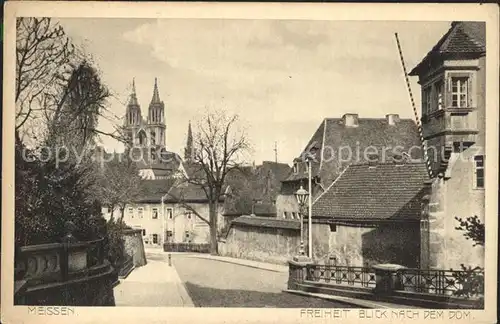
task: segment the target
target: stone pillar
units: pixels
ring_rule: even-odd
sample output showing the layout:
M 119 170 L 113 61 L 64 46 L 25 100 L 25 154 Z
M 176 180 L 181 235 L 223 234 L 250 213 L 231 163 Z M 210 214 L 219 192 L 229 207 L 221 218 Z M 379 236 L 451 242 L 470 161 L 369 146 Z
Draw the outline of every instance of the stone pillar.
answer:
M 429 203 L 431 198 L 432 188 L 432 181 L 428 181 L 424 183 L 424 190 L 422 200 L 422 204 L 420 226 L 420 259 L 418 264 L 420 269 L 428 269 L 429 267 L 430 248 L 429 245 Z
M 288 285 L 288 289 L 293 290 L 298 290 L 298 284 L 304 282 L 307 278 L 307 265 L 313 262 L 306 256 L 297 256 L 289 261 L 289 272 Z
M 406 268 L 406 267 L 400 265 L 394 264 L 379 264 L 372 267 L 375 269 L 376 281 L 376 286 L 374 292 L 378 294 L 391 294 L 395 290 L 401 289 L 402 285 L 400 278 L 397 274 L 398 270 Z
M 445 204 L 445 189 L 444 191 L 445 184 L 443 178 L 434 178 L 432 184 L 432 190 L 428 206 L 429 206 L 428 220 L 429 242 L 428 244 L 429 248 L 428 268 L 432 269 L 444 267 L 443 261 L 446 259 L 445 250 L 446 252 L 445 239 L 446 235 L 445 220 L 446 215 L 444 210 Z

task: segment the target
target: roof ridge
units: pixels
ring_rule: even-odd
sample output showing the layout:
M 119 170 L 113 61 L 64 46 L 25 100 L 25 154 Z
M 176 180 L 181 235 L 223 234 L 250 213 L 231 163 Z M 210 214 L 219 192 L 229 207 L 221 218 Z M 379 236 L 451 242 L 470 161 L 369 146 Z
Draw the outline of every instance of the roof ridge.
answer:
M 313 207 L 314 205 L 324 194 L 328 192 L 331 188 L 341 177 L 351 166 L 353 164 L 349 164 L 345 169 L 341 171 L 334 181 L 313 201 L 312 203 Z

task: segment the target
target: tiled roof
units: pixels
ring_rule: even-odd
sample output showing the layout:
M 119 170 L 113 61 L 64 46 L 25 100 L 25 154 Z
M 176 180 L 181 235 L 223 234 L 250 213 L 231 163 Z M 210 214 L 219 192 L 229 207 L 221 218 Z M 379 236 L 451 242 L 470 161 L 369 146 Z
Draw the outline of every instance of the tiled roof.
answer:
M 447 55 L 469 55 L 480 56 L 485 54 L 486 50 L 486 26 L 484 22 L 465 22 L 453 22 L 450 28 L 427 54 L 424 58 L 410 73 L 410 75 L 418 75 L 421 70 L 429 67 L 434 59 L 443 57 Z
M 237 224 L 239 225 L 257 227 L 275 228 L 300 230 L 300 221 L 296 220 L 288 220 L 275 218 L 252 216 L 240 216 L 232 221 L 231 225 Z
M 276 207 L 274 204 L 266 203 L 258 203 L 253 206 L 254 214 L 257 216 L 261 216 L 276 217 L 277 213 L 276 212 Z
M 429 179 L 424 163 L 409 163 L 398 166 L 391 162 L 370 167 L 366 164 L 356 165 L 350 165 L 313 204 L 312 213 L 314 217 L 324 217 L 347 221 L 410 220 L 416 220 L 420 219 L 421 203 L 420 199 L 423 194 L 424 182 Z
M 161 202 L 161 199 L 164 195 L 164 203 L 174 203 L 179 201 L 179 199 L 187 203 L 208 203 L 205 193 L 201 187 L 187 183 L 177 183 L 172 179 L 162 179 L 158 180 L 141 180 L 141 196 L 134 202 L 142 202 L 157 203 Z
M 240 170 L 231 172 L 227 178 L 226 184 L 230 186 L 232 190 L 232 196 L 225 200 L 223 216 L 237 216 L 252 213 L 252 206 L 256 200 L 261 201 L 261 204 L 255 204 L 254 212 L 258 215 L 262 212 L 262 215 L 275 215 L 276 211 L 274 207 L 264 207 L 272 204 L 272 201 L 275 200 L 281 189 L 281 181 L 284 180 L 290 171 L 290 167 L 287 164 L 264 161 L 263 164 L 255 167 L 245 167 Z
M 398 119 L 394 125 L 390 125 L 386 118 L 358 118 L 358 127 L 348 127 L 344 125 L 343 118 L 325 118 L 304 149 L 305 151 L 312 147 L 318 148 L 315 156 L 315 160 L 312 164 L 312 177 L 320 177 L 323 185 L 328 186 L 348 164 L 359 164 L 367 161 L 364 152 L 368 147 L 379 152 L 381 160 L 385 151 L 385 161 L 391 160 L 393 149 L 398 147 L 399 153 L 410 151 L 413 159 L 422 159 L 421 143 L 416 123 L 411 119 Z M 298 174 L 291 174 L 285 181 L 294 181 L 308 178 L 304 162 L 299 165 Z M 413 147 L 417 148 L 409 151 Z

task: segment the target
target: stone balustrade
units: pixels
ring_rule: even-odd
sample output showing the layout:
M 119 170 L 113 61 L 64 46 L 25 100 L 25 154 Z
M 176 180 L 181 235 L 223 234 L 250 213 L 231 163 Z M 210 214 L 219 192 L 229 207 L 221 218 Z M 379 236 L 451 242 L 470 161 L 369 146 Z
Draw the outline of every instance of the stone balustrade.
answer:
M 104 255 L 104 238 L 91 241 L 79 242 L 69 231 L 60 243 L 55 243 L 17 247 L 15 258 L 15 304 L 22 305 L 72 305 L 81 306 L 114 305 L 114 301 L 112 289 L 112 283 L 116 281 L 114 269 Z

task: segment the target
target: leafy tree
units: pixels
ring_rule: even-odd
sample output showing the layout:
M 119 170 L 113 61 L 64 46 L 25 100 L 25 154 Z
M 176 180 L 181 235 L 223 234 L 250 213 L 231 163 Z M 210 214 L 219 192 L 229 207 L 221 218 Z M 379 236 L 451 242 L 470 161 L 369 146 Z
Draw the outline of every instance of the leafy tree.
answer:
M 474 242 L 473 246 L 484 246 L 485 240 L 485 229 L 484 225 L 481 221 L 477 215 L 464 219 L 457 217 L 454 218 L 461 224 L 454 229 L 466 232 L 463 234 L 467 240 L 471 240 Z
M 478 307 L 482 308 L 484 304 L 484 269 L 478 266 L 474 267 L 461 264 L 461 272 L 454 272 L 453 275 L 457 283 L 461 288 L 454 292 L 456 296 L 468 298 L 473 297 L 479 297 L 478 302 Z M 485 229 L 484 224 L 476 214 L 474 216 L 464 219 L 457 217 L 454 218 L 459 222 L 459 226 L 455 227 L 456 230 L 464 231 L 463 234 L 467 240 L 473 240 L 473 246 L 480 246 L 484 247 L 485 241 Z

